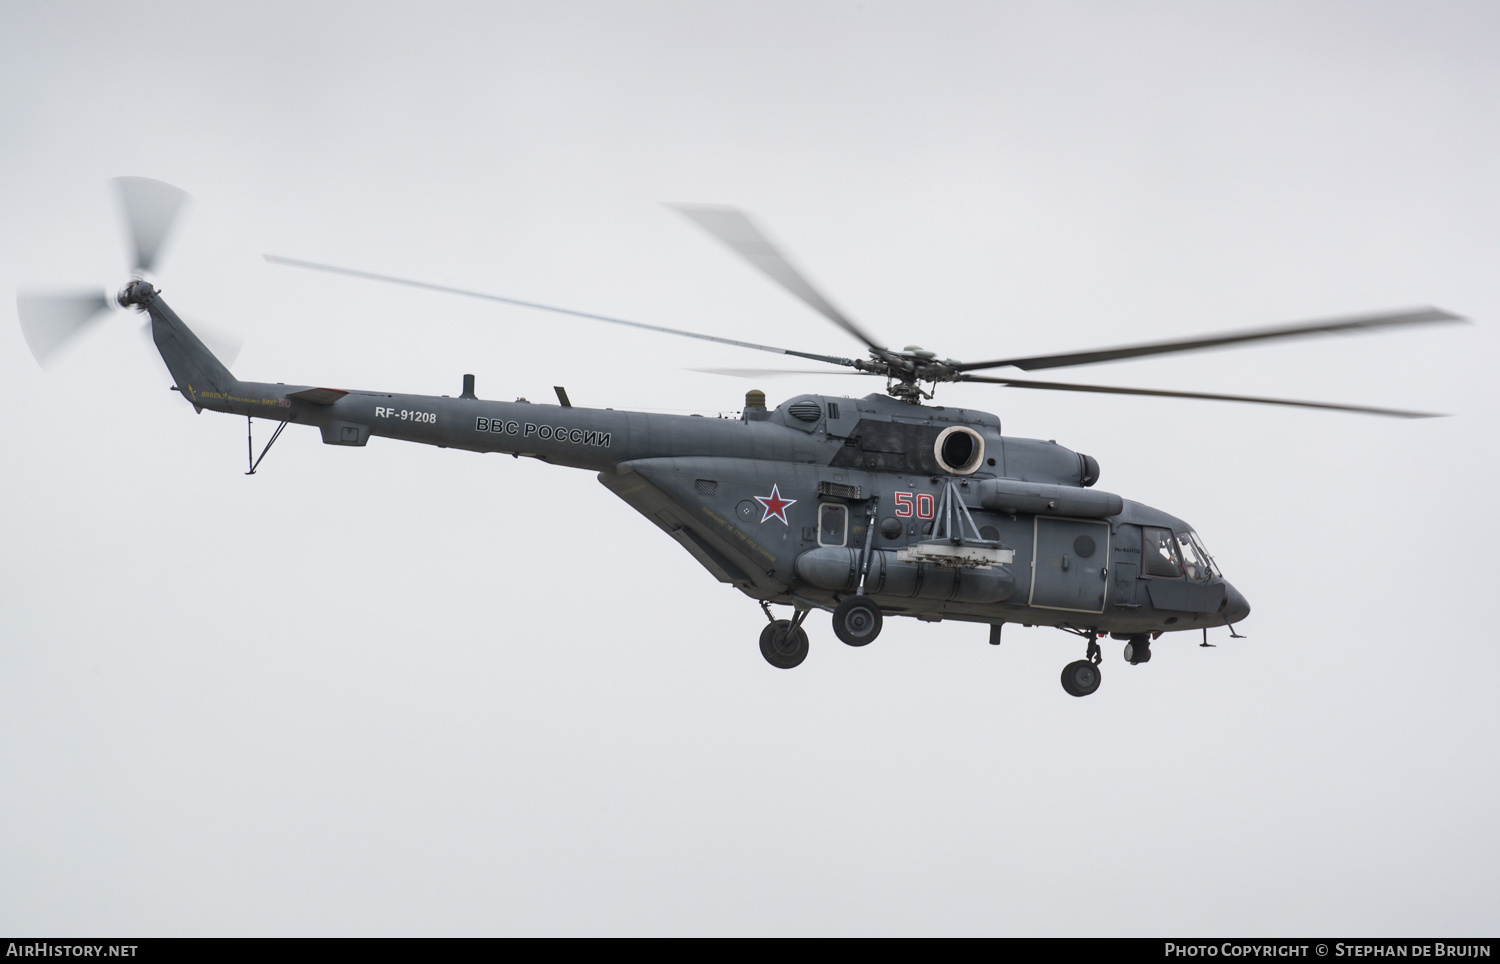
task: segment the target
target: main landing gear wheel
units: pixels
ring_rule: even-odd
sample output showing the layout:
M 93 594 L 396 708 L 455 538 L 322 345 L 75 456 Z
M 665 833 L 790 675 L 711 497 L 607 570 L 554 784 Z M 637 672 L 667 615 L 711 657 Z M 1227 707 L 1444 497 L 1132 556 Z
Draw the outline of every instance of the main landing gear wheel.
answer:
M 832 621 L 835 634 L 842 642 L 855 647 L 864 646 L 871 642 L 881 633 L 883 617 L 879 606 L 865 595 L 847 597 L 834 610 Z
M 1129 639 L 1124 647 L 1123 656 L 1127 663 L 1134 665 L 1149 662 L 1151 656 L 1149 636 L 1137 636 Z
M 1077 697 L 1090 695 L 1098 689 L 1102 678 L 1099 667 L 1088 659 L 1073 662 L 1064 667 L 1061 677 L 1062 686 L 1068 694 Z
M 760 636 L 760 649 L 764 657 L 772 666 L 783 669 L 795 668 L 804 661 L 809 651 L 809 644 L 807 634 L 800 626 L 789 633 L 791 622 L 783 619 L 767 624 Z

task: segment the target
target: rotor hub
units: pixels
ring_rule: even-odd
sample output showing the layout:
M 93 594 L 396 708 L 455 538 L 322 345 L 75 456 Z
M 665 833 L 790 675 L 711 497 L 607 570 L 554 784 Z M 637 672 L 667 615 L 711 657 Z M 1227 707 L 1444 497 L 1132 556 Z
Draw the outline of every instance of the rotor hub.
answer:
M 116 299 L 118 304 L 123 307 L 142 306 L 157 295 L 156 289 L 149 283 L 140 279 L 135 279 L 124 286 L 119 292 Z

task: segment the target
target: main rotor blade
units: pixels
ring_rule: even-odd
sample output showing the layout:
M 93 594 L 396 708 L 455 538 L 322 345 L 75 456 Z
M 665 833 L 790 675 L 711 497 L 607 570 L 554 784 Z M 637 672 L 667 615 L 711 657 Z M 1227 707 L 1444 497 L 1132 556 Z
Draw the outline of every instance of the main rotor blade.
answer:
M 176 218 L 189 196 L 180 189 L 156 180 L 139 177 L 119 177 L 114 181 L 134 250 L 133 270 L 140 272 L 151 271 Z
M 1241 330 L 1210 337 L 1148 343 L 1097 350 L 959 364 L 956 369 L 963 371 L 1009 366 L 1028 371 L 1090 364 L 1151 355 L 1215 348 L 1240 343 L 1410 325 L 1467 321 L 1462 317 L 1431 306 L 1399 312 L 1376 314 L 1306 323 Z
M 1078 392 L 1227 401 L 1340 411 L 1403 418 L 1426 418 L 1447 417 L 1439 413 L 1433 413 L 1341 404 L 1259 397 L 1177 391 L 1010 379 L 975 375 L 960 376 L 959 381 L 996 384 L 1008 387 Z
M 874 338 L 830 303 L 765 236 L 743 212 L 732 208 L 701 205 L 669 205 L 696 223 L 792 294 L 876 351 L 885 350 Z
M 87 325 L 98 320 L 112 303 L 103 291 L 77 290 L 48 294 L 21 292 L 17 293 L 17 311 L 22 331 L 29 348 L 40 365 L 46 366 L 51 356 Z
M 691 368 L 686 370 L 695 372 L 747 378 L 766 377 L 776 377 L 792 375 L 821 375 L 852 376 L 856 375 L 875 376 L 877 372 L 856 371 L 804 370 L 722 367 L 710 367 L 708 368 Z
M 798 351 L 632 321 L 465 289 L 273 255 L 265 253 L 264 257 L 269 263 L 315 270 L 492 301 L 642 329 L 768 352 L 789 355 L 853 368 L 855 363 L 852 359 Z

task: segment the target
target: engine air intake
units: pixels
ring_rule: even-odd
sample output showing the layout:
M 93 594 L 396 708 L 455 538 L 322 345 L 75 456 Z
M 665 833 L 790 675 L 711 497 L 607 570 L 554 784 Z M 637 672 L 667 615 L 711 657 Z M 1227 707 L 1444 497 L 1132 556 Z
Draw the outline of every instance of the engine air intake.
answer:
M 934 453 L 937 463 L 944 471 L 957 475 L 971 475 L 984 461 L 984 439 L 978 432 L 965 426 L 951 426 L 940 433 L 934 443 Z

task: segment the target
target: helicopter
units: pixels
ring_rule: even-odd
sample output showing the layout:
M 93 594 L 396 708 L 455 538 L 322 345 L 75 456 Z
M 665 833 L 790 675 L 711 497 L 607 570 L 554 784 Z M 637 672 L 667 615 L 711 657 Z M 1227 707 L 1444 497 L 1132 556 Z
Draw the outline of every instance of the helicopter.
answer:
M 1102 638 L 1122 641 L 1127 664 L 1148 663 L 1153 642 L 1166 633 L 1197 631 L 1226 626 L 1234 638 L 1251 605 L 1229 581 L 1191 524 L 1166 512 L 1097 488 L 1099 461 L 1051 441 L 1005 436 L 998 416 L 969 408 L 932 404 L 938 385 L 968 382 L 1024 389 L 1242 402 L 1407 418 L 1435 417 L 1434 413 L 1313 401 L 1033 380 L 981 373 L 1008 367 L 1025 372 L 1311 336 L 1463 322 L 1462 316 L 1427 307 L 1090 350 L 964 362 L 913 345 L 893 350 L 832 304 L 746 214 L 733 208 L 678 204 L 676 210 L 817 313 L 863 344 L 866 354 L 853 358 L 765 345 L 282 256 L 265 255 L 271 263 L 460 295 L 787 356 L 886 381 L 883 389 L 858 398 L 799 393 L 772 408 L 761 391 L 748 391 L 738 418 L 710 417 L 574 407 L 561 386 L 555 404 L 481 399 L 470 373 L 455 397 L 247 381 L 237 378 L 147 281 L 188 195 L 147 177 L 114 180 L 133 249 L 132 277 L 113 298 L 100 289 L 17 294 L 18 319 L 29 347 L 40 364 L 116 305 L 143 313 L 176 390 L 193 408 L 279 423 L 257 459 L 249 442 L 249 474 L 253 474 L 288 424 L 315 426 L 326 445 L 361 447 L 374 437 L 480 452 L 497 452 L 595 472 L 600 483 L 663 531 L 715 578 L 759 603 L 766 619 L 757 643 L 766 662 L 780 670 L 798 667 L 811 651 L 805 621 L 813 611 L 828 612 L 835 638 L 854 648 L 875 642 L 888 615 L 983 624 L 996 646 L 1007 623 L 1057 628 L 1084 640 L 1084 655 L 1062 668 L 1061 687 L 1075 698 L 1093 694 L 1101 684 Z M 775 375 L 789 370 L 704 369 L 722 374 Z M 789 618 L 777 618 L 771 606 L 790 607 Z

